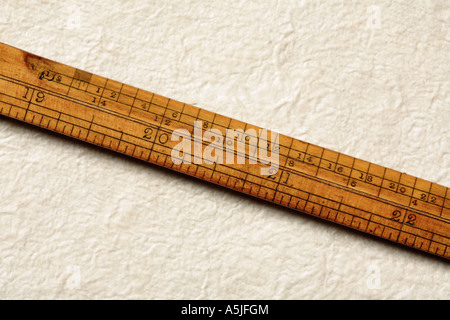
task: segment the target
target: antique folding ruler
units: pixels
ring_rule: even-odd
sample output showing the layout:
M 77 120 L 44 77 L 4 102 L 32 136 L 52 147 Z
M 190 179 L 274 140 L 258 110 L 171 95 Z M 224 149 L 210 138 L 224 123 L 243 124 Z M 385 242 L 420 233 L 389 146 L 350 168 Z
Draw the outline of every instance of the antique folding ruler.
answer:
M 261 128 L 186 104 L 28 53 L 4 44 L 0 44 L 0 114 L 13 118 L 183 173 L 370 234 L 449 259 L 450 255 L 450 194 L 448 188 L 440 185 L 280 134 L 272 141 L 269 134 L 265 139 L 254 140 L 252 134 L 261 132 Z M 208 148 L 211 156 L 239 141 L 244 141 L 245 149 L 241 149 L 245 161 L 227 162 L 223 160 L 228 154 L 219 161 L 209 161 L 196 158 L 196 153 L 201 157 Z M 267 162 L 254 160 L 262 149 L 273 155 L 278 154 L 278 167 L 267 174 L 262 174 L 262 168 L 268 166 Z M 195 130 L 200 130 L 201 134 L 213 133 L 208 141 L 196 141 Z M 173 150 L 184 139 L 189 139 L 185 149 Z M 234 131 L 242 134 L 227 138 L 227 131 Z M 232 157 L 240 155 L 237 148 Z M 186 151 L 188 146 L 193 146 L 190 153 Z M 260 148 L 261 141 L 265 141 L 264 148 Z M 174 132 L 180 133 L 174 139 Z

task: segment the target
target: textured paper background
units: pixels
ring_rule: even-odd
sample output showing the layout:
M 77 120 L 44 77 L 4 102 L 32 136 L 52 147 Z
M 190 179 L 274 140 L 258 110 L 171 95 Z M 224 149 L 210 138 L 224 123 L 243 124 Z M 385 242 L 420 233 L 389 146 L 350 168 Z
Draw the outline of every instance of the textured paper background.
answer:
M 182 101 L 436 182 L 450 187 L 450 93 L 450 9 L 448 1 L 194 1 L 3 1 L 0 12 L 0 41 L 52 59 Z M 449 263 L 381 241 L 164 170 L 2 118 L 0 124 L 0 298 L 111 298 L 338 299 L 450 298 Z

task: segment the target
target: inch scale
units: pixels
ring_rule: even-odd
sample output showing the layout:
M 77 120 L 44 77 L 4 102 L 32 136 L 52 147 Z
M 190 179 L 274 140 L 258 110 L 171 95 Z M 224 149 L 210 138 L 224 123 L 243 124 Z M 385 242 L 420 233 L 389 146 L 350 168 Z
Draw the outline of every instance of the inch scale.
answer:
M 264 163 L 250 162 L 254 155 L 247 154 L 245 163 L 236 164 L 202 161 L 186 161 L 185 152 L 180 159 L 173 156 L 173 150 L 179 142 L 172 139 L 172 134 L 178 129 L 191 134 L 196 131 L 195 123 L 201 123 L 201 134 L 212 129 L 226 137 L 227 130 L 242 130 L 245 134 L 234 138 L 246 141 L 250 150 L 252 139 L 247 132 L 258 132 L 261 128 L 190 105 L 31 54 L 16 48 L 0 43 L 0 114 L 174 170 L 217 184 L 379 237 L 445 258 L 450 260 L 450 197 L 449 188 L 428 181 L 280 134 L 275 141 L 265 140 L 268 154 L 278 153 L 279 167 L 273 174 L 260 174 Z M 209 145 L 200 141 L 200 155 Z M 190 144 L 198 145 L 195 136 L 189 136 Z M 215 141 L 225 148 L 229 140 Z M 191 160 L 195 154 L 186 154 Z

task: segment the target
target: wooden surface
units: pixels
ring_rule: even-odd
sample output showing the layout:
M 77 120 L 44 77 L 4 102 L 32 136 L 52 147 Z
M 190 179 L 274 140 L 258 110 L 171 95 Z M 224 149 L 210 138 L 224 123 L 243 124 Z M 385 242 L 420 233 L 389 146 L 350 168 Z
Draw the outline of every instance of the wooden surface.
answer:
M 31 54 L 0 43 L 0 114 L 159 165 L 327 220 L 364 232 L 449 259 L 450 255 L 450 194 L 446 187 L 346 155 L 279 134 L 279 144 L 269 143 L 268 148 L 270 152 L 279 152 L 279 170 L 274 175 L 261 175 L 262 163 L 251 164 L 248 155 L 246 164 L 193 163 L 174 164 L 172 156 L 172 149 L 180 142 L 170 140 L 175 129 L 184 129 L 193 134 L 195 121 L 202 121 L 202 130 L 217 129 L 225 137 L 227 129 L 243 130 L 254 129 L 258 132 L 258 127 L 161 96 Z M 203 142 L 203 149 L 209 144 Z M 225 149 L 225 138 L 222 143 Z

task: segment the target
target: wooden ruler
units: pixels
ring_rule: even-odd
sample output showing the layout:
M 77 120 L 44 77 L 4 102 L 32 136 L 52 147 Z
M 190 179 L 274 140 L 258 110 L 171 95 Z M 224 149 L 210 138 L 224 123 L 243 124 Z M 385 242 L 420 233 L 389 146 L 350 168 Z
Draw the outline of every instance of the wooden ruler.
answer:
M 261 128 L 186 104 L 28 53 L 13 47 L 0 44 L 0 114 L 165 167 L 324 219 L 376 236 L 442 257 L 450 260 L 450 190 L 443 186 L 283 135 L 271 140 L 271 133 L 264 139 L 257 137 L 258 150 L 254 144 L 252 132 L 260 133 Z M 245 163 L 240 164 L 222 161 L 207 161 L 201 157 L 208 147 L 215 144 L 213 156 L 219 155 L 220 147 L 226 152 L 226 146 L 245 141 Z M 267 175 L 262 173 L 261 168 L 267 168 L 268 164 L 256 158 L 262 144 L 270 156 L 278 153 L 278 168 Z M 175 148 L 187 137 L 192 148 L 191 153 Z M 217 134 L 208 141 L 196 139 L 195 130 L 199 130 L 203 136 L 208 132 Z M 227 140 L 227 129 L 243 133 Z M 186 133 L 176 141 L 173 136 L 175 130 Z M 195 146 L 200 146 L 200 159 L 196 155 Z M 240 153 L 237 148 L 233 153 L 236 160 Z M 174 157 L 173 149 L 181 151 Z M 195 123 L 201 123 L 200 129 L 195 127 Z

